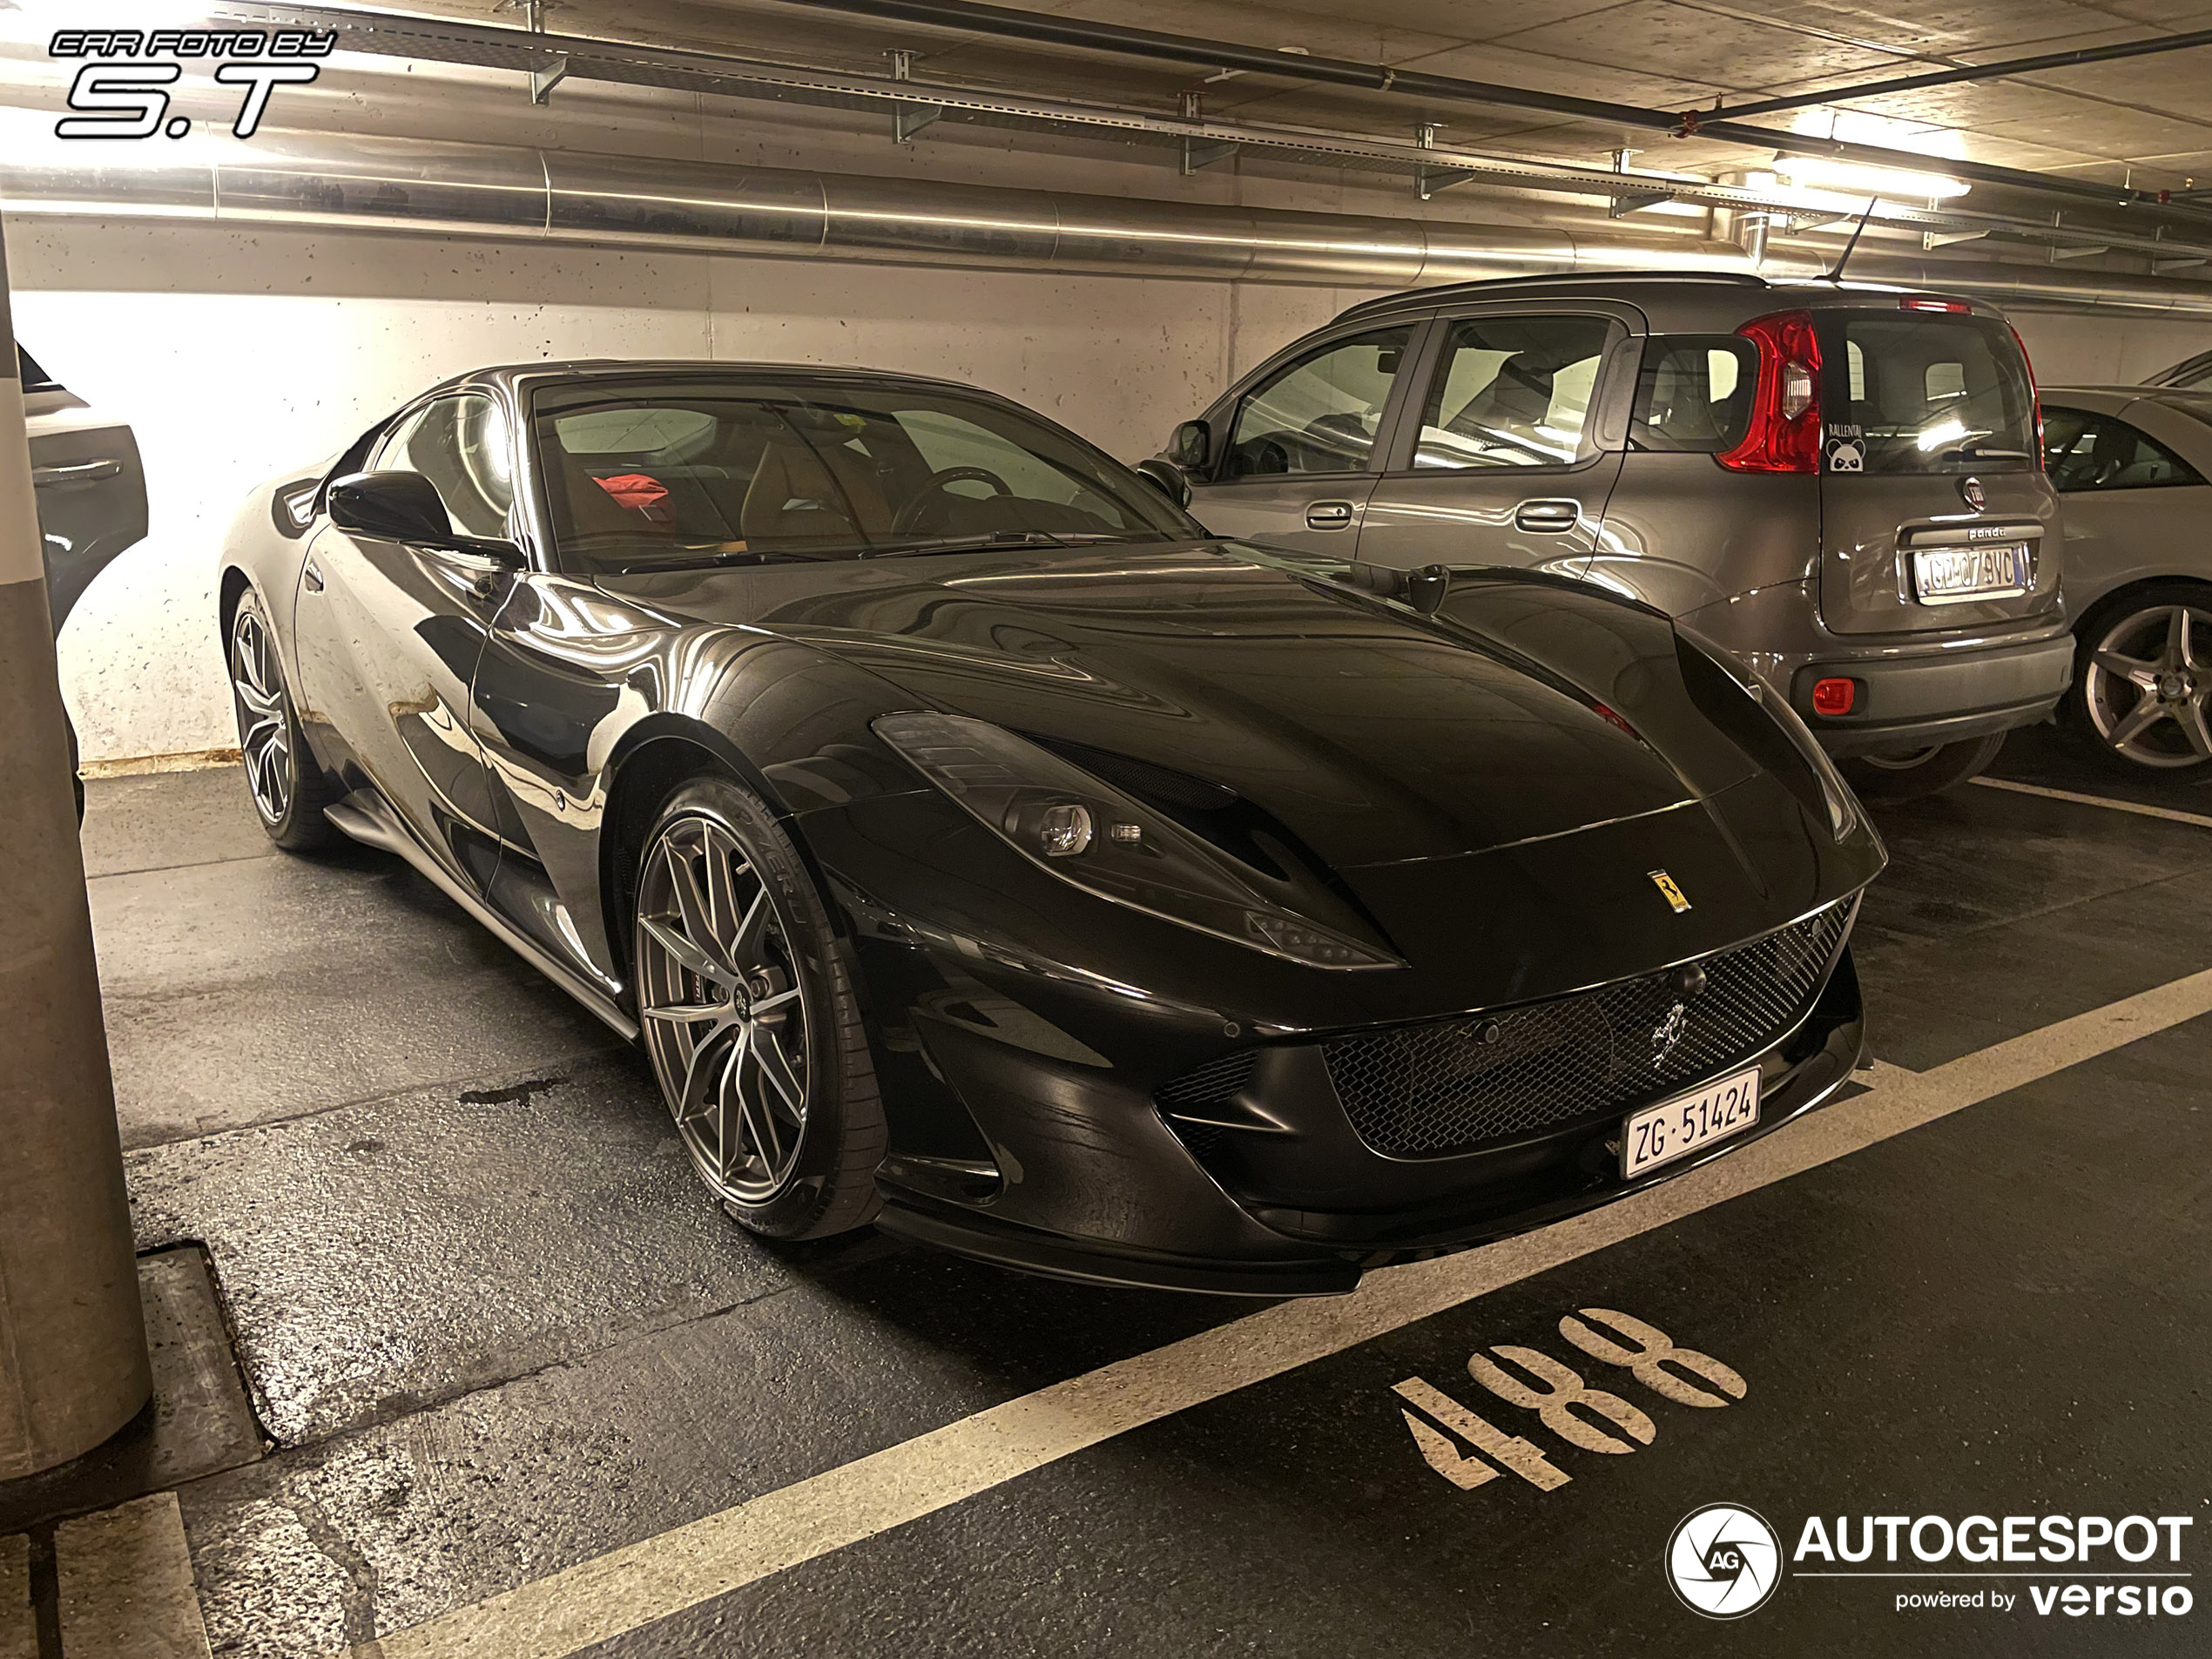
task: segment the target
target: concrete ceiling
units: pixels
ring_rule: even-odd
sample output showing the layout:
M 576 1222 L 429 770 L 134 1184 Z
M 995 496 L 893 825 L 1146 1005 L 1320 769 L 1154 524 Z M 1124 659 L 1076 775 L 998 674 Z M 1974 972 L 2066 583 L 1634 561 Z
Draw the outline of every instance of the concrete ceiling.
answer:
M 1934 0 L 1918 7 L 1797 0 L 1757 8 L 1712 0 L 998 0 L 1009 7 L 1354 59 L 1669 109 L 1702 108 L 1917 72 L 2212 27 L 2212 4 L 2202 0 Z M 1846 103 L 1850 110 L 1957 130 L 1965 155 L 1979 160 L 2155 189 L 2212 183 L 2212 47 Z M 1014 90 L 1163 105 L 1205 78 L 1177 66 L 851 17 L 772 0 L 548 0 L 547 28 L 880 71 L 887 49 L 918 49 L 928 77 Z M 1245 75 L 1204 86 L 1209 112 L 1397 133 L 1426 116 L 1447 122 L 1446 142 L 1597 161 L 1625 140 L 1644 152 L 1636 165 L 1704 172 L 1764 160 L 1760 152 L 1500 109 L 1421 106 L 1406 98 Z M 417 0 L 394 8 L 517 24 L 523 0 Z

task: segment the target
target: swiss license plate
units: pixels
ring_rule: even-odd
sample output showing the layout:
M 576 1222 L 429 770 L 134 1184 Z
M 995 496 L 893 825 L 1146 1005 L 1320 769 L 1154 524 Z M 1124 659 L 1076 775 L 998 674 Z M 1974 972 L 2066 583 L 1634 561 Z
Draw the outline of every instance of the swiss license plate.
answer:
M 1753 1126 L 1758 1121 L 1760 1073 L 1755 1066 L 1691 1093 L 1641 1109 L 1627 1117 L 1621 1143 L 1623 1177 L 1632 1177 Z
M 1976 546 L 1930 548 L 1915 550 L 1912 555 L 1915 590 L 1920 603 L 1932 604 L 2025 595 L 2033 583 L 2027 548 L 2020 543 Z

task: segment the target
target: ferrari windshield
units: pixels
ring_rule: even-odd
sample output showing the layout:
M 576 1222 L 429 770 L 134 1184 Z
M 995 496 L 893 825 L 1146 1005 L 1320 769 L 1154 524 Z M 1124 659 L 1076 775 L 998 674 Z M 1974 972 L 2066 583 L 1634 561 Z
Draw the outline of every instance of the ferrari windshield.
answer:
M 537 404 L 535 439 L 562 566 L 576 571 L 635 571 L 682 565 L 842 559 L 1016 543 L 1186 540 L 1205 534 L 1149 481 L 1066 433 L 1002 402 L 937 388 L 890 382 L 805 385 L 692 381 L 574 389 Z

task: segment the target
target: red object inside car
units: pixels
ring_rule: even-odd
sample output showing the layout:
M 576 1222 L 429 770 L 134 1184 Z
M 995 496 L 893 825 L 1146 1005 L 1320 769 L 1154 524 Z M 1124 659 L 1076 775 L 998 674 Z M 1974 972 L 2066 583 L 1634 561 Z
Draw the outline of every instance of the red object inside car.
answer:
M 1850 713 L 1855 703 L 1856 682 L 1849 678 L 1831 678 L 1817 680 L 1813 687 L 1812 700 L 1815 711 L 1822 716 L 1838 716 Z
M 658 481 L 643 474 L 625 474 L 594 479 L 599 487 L 623 507 L 641 509 L 647 509 L 665 499 L 671 492 Z

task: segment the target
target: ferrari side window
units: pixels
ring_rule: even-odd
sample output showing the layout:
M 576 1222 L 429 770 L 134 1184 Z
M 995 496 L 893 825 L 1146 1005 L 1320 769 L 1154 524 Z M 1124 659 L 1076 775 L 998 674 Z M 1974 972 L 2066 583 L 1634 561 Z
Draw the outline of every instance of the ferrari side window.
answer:
M 1345 473 L 1367 469 L 1382 418 L 1411 337 L 1411 329 L 1401 327 L 1332 343 L 1278 372 L 1241 401 L 1230 438 L 1223 474 L 1225 477 L 1291 473 Z
M 492 527 L 469 533 L 503 536 L 513 497 L 513 447 L 508 424 L 501 407 L 490 398 L 471 397 L 461 400 L 457 427 L 460 471 L 465 484 L 465 505 L 448 504 L 457 522 L 465 516 Z
M 380 469 L 413 470 L 428 478 L 437 490 L 455 529 L 469 536 L 504 536 L 511 496 L 511 448 L 497 405 L 486 397 L 469 395 L 435 401 L 379 455 Z

